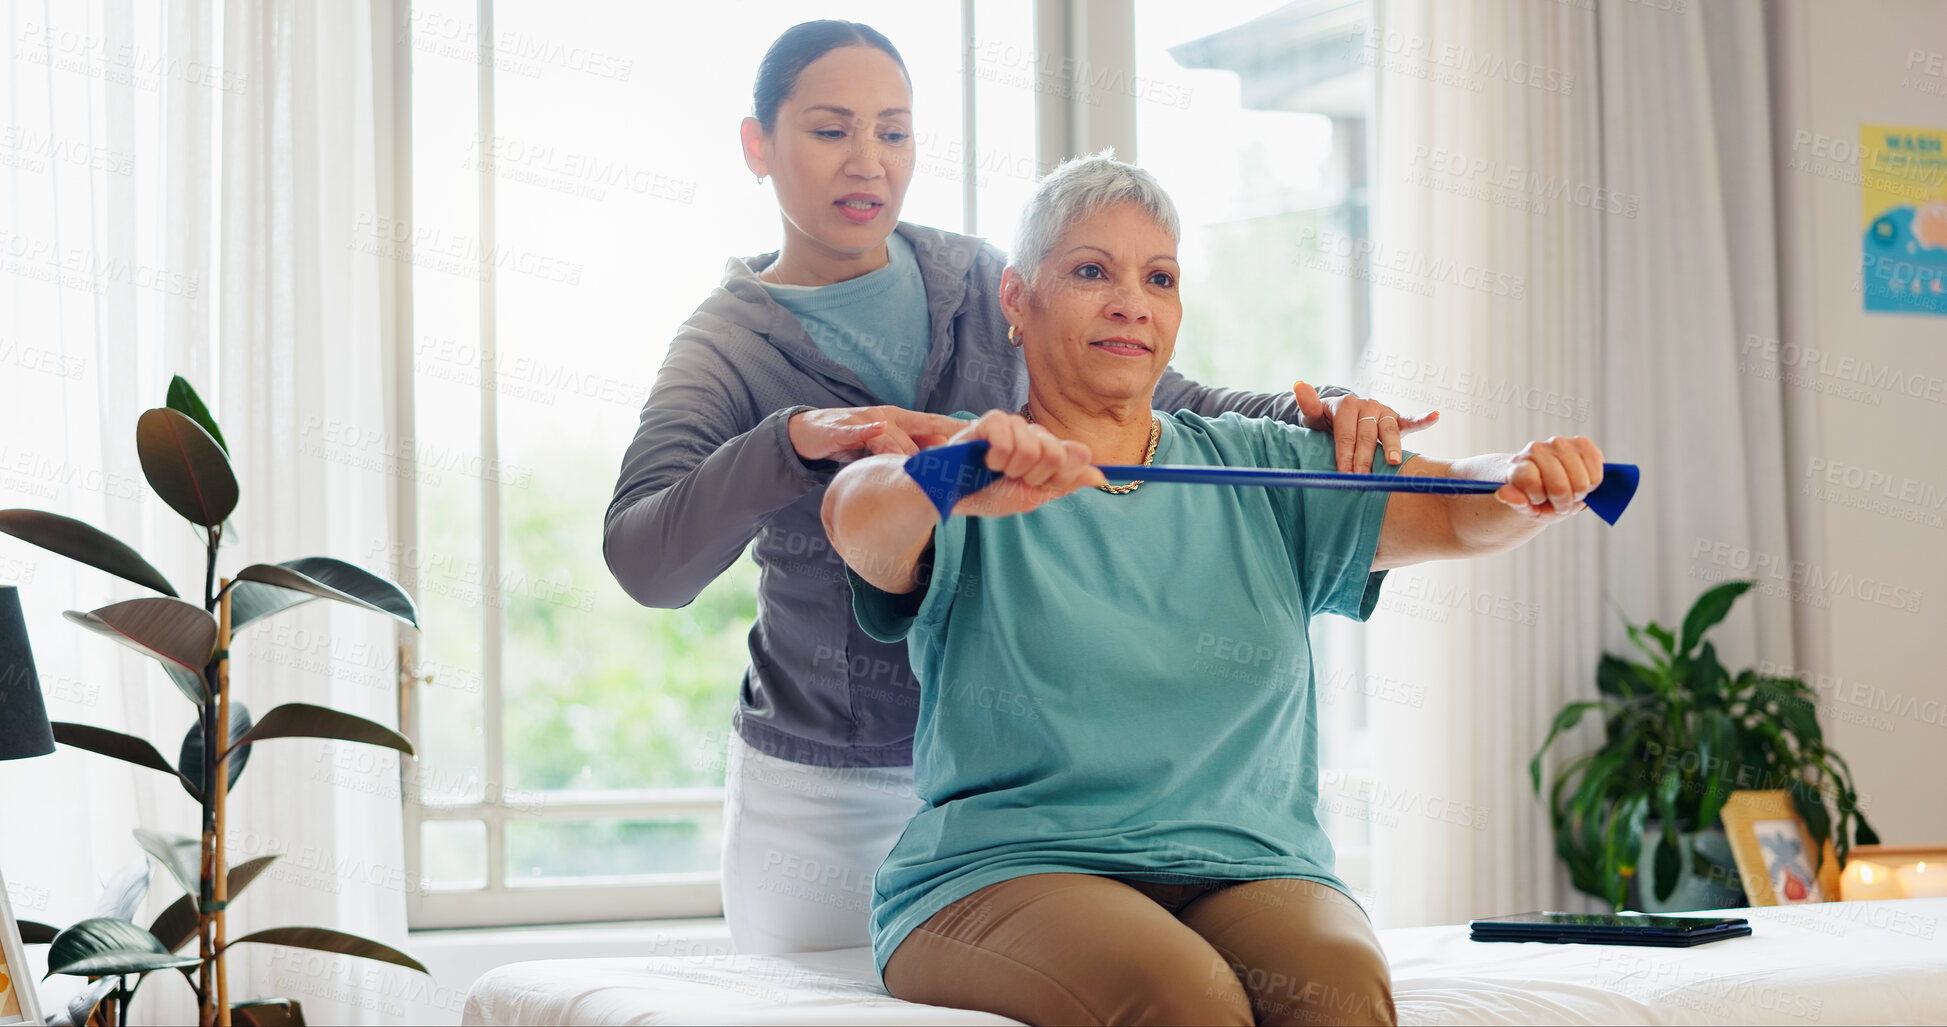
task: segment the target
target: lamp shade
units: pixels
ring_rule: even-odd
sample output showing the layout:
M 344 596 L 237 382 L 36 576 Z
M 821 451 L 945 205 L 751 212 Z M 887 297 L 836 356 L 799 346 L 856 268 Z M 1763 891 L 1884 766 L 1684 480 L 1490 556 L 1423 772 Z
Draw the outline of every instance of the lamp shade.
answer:
M 55 745 L 40 689 L 17 587 L 0 587 L 0 760 L 46 755 L 54 751 Z

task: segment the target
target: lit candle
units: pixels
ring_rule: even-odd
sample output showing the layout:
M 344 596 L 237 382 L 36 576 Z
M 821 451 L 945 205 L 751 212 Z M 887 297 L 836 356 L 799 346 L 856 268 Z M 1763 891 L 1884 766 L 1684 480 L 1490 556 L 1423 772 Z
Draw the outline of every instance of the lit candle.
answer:
M 1854 860 L 1849 862 L 1842 877 L 1840 890 L 1842 899 L 1852 901 L 1902 898 L 1905 894 L 1892 870 L 1881 864 L 1863 860 Z
M 1911 898 L 1934 897 L 1947 897 L 1947 865 L 1921 862 L 1898 868 L 1897 877 L 1905 897 Z

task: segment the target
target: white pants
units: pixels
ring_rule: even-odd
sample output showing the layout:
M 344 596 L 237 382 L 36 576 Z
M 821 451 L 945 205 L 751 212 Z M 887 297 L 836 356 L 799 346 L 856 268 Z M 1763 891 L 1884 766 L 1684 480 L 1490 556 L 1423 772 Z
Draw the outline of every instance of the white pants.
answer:
M 724 913 L 737 953 L 772 954 L 836 949 L 870 945 L 868 922 L 874 874 L 921 803 L 915 795 L 912 768 L 827 768 L 794 763 L 756 751 L 733 732 L 728 742 L 722 880 Z

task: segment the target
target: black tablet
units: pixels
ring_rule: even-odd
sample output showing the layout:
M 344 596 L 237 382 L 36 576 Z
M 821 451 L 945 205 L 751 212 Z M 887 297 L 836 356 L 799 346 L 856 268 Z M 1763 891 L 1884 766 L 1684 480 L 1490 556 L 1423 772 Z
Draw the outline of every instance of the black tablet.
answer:
M 1621 915 L 1550 912 L 1533 912 L 1470 921 L 1471 940 L 1487 942 L 1529 942 L 1686 947 L 1729 938 L 1748 936 L 1753 932 L 1747 920 L 1740 918 L 1720 918 L 1625 914 Z

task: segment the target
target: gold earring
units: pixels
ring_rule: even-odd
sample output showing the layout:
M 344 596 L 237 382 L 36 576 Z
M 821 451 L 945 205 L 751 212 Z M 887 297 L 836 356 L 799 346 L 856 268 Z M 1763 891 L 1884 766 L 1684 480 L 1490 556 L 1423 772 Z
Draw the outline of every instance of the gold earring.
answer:
M 1018 348 L 1023 344 L 1017 333 L 1015 326 L 1010 324 L 1008 330 L 1008 341 L 1011 346 Z

